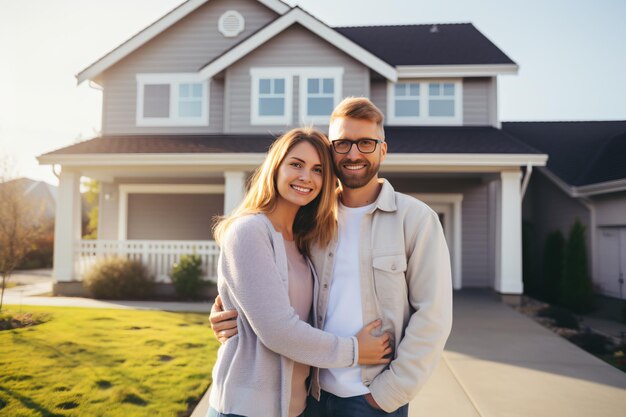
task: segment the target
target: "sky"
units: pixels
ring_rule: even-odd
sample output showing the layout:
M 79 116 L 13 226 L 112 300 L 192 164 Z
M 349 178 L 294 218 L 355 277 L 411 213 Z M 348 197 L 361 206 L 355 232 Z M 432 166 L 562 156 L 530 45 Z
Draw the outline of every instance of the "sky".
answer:
M 598 120 L 626 120 L 626 0 L 620 0 L 355 0 L 288 0 L 289 5 L 298 5 L 331 26 L 451 23 L 471 22 L 520 66 L 519 74 L 499 76 L 499 118 L 504 121 Z M 8 159 L 14 174 L 58 184 L 50 166 L 38 166 L 36 156 L 98 135 L 101 127 L 102 93 L 85 82 L 77 87 L 76 74 L 180 4 L 184 0 L 0 0 L 0 160 Z

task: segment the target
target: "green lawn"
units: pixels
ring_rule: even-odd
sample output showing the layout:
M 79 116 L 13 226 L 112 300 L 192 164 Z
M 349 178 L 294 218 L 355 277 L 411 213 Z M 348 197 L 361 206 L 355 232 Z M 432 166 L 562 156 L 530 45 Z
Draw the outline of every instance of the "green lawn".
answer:
M 207 314 L 101 309 L 41 307 L 28 307 L 21 310 L 50 313 L 50 320 L 37 326 L 0 332 L 0 415 L 16 417 L 37 416 L 105 416 L 109 417 L 156 416 L 185 416 L 191 413 L 190 405 L 198 401 L 210 383 L 210 374 L 219 344 L 211 334 Z M 8 306 L 7 310 L 17 311 L 14 306 Z

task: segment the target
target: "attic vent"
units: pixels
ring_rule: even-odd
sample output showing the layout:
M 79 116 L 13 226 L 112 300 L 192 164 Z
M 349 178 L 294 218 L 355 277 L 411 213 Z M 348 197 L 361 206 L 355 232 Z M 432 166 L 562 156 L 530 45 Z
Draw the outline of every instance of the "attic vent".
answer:
M 433 25 L 430 29 L 430 33 L 438 33 L 439 31 L 439 29 L 437 25 Z
M 234 10 L 230 10 L 222 14 L 218 22 L 218 30 L 226 37 L 235 37 L 243 31 L 245 27 L 245 22 L 243 16 L 238 12 Z

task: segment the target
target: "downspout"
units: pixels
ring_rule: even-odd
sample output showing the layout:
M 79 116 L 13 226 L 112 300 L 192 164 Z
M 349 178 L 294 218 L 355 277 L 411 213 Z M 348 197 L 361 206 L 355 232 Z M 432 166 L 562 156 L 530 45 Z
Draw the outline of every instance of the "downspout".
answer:
M 521 190 L 521 199 L 522 201 L 524 197 L 529 183 L 530 178 L 532 174 L 532 164 L 528 163 L 526 167 L 526 171 L 525 175 L 523 179 Z

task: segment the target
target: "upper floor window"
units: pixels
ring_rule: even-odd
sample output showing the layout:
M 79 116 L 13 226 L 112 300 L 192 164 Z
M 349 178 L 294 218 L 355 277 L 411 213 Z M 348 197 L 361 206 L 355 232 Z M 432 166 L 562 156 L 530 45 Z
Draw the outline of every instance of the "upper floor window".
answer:
M 251 96 L 251 125 L 289 125 L 294 123 L 293 116 L 293 81 L 296 75 L 299 79 L 298 92 L 299 98 L 299 123 L 322 123 L 327 124 L 329 116 L 341 97 L 341 91 L 343 68 L 280 67 L 275 68 L 251 68 L 252 91 Z
M 137 95 L 136 120 L 137 126 L 207 126 L 209 121 L 208 116 L 208 80 L 199 80 L 197 74 L 137 74 Z
M 415 125 L 462 125 L 462 84 L 461 80 L 414 80 L 404 81 L 394 84 L 390 83 L 388 90 L 388 123 L 394 125 L 410 124 Z

